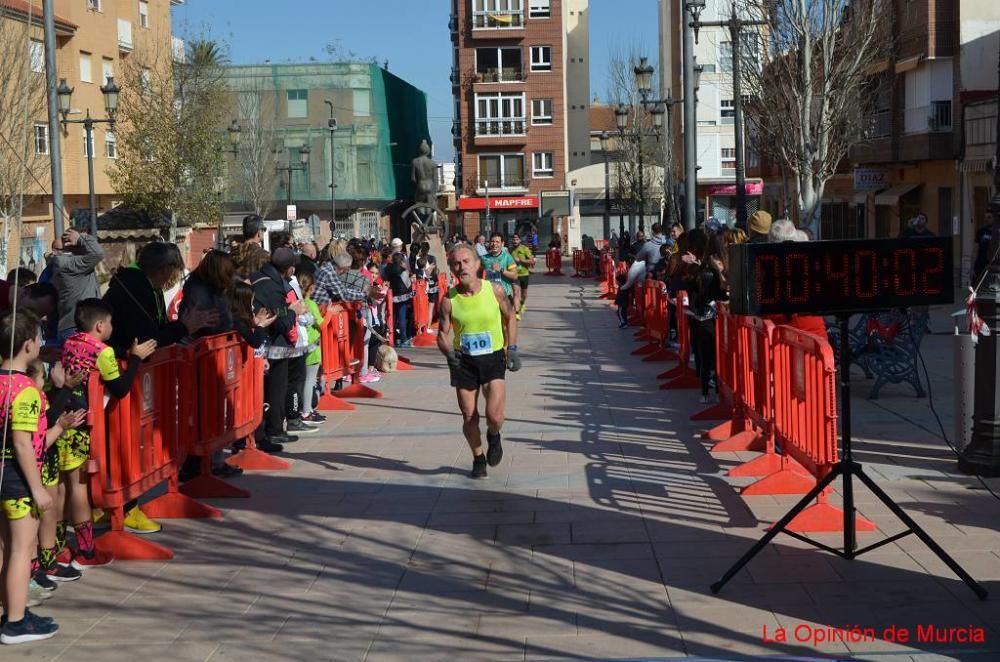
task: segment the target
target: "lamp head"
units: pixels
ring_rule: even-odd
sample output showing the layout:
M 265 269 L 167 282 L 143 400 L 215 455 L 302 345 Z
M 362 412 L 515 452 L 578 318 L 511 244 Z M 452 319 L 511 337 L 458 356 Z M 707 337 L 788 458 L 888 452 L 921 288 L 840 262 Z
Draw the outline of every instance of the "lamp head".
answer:
M 658 134 L 661 129 L 662 129 L 663 125 L 665 111 L 665 107 L 661 102 L 649 111 L 651 115 L 654 127 Z
M 61 78 L 57 90 L 59 111 L 64 121 L 71 110 L 71 100 L 74 89 L 68 86 L 66 79 Z
M 628 125 L 628 110 L 623 103 L 619 103 L 614 111 L 615 115 L 616 124 L 619 131 L 624 133 Z
M 308 163 L 309 159 L 309 155 L 311 151 L 308 145 L 303 145 L 299 150 L 299 155 L 300 165 L 304 166 Z
M 633 70 L 638 91 L 644 100 L 648 97 L 652 87 L 652 79 L 654 68 L 647 61 L 647 57 L 641 57 L 639 63 L 635 66 Z
M 700 24 L 700 16 L 706 5 L 706 0 L 688 0 L 686 4 L 687 8 L 691 15 L 693 20 L 693 26 L 695 42 L 697 45 L 699 36 Z
M 609 144 L 609 137 L 606 131 L 602 131 L 600 135 L 600 143 L 602 152 L 606 154 L 608 150 Z
M 120 89 L 115 82 L 113 76 L 109 76 L 105 84 L 100 89 L 104 97 L 105 109 L 108 117 L 113 123 L 119 102 Z

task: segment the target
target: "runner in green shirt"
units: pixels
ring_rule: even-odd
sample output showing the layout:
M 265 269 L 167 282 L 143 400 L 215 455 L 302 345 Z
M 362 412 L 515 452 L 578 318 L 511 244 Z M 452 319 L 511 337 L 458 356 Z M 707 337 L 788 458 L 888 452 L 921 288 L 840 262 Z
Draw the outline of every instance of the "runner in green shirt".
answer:
M 530 276 L 530 269 L 535 263 L 535 259 L 533 251 L 527 244 L 523 243 L 520 236 L 515 233 L 511 238 L 511 255 L 517 265 L 517 275 L 520 305 L 515 308 L 518 321 L 525 309 Z

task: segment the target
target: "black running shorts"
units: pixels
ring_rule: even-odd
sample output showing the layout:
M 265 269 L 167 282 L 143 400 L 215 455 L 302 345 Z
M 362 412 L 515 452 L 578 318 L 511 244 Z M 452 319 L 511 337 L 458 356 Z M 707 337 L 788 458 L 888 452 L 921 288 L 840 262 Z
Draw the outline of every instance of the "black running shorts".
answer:
M 491 354 L 479 356 L 471 356 L 464 354 L 460 354 L 460 368 L 450 368 L 451 386 L 457 388 L 468 390 L 475 390 L 492 381 L 505 379 L 506 363 L 506 356 L 505 351 L 501 349 Z
M 518 279 L 518 283 L 522 290 L 528 289 L 529 284 L 530 276 L 519 276 Z

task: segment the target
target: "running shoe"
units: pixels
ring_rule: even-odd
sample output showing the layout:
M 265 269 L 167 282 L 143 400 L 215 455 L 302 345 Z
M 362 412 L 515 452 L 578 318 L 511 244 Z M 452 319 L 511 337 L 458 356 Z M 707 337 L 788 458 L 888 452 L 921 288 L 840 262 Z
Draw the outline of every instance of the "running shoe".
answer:
M 304 422 L 319 423 L 324 423 L 327 419 L 326 417 L 314 410 L 307 415 L 303 415 L 302 419 Z
M 47 579 L 53 582 L 70 582 L 79 580 L 82 576 L 82 572 L 80 570 L 69 563 L 56 563 L 54 566 L 44 571 Z
M 124 521 L 124 527 L 126 531 L 137 534 L 143 535 L 157 533 L 162 529 L 161 525 L 148 518 L 138 506 L 136 506 L 126 514 Z
M 486 454 L 486 460 L 488 465 L 494 467 L 500 464 L 503 456 L 503 452 L 500 435 L 499 433 L 494 436 L 487 433 L 488 447 Z
M 33 574 L 32 581 L 45 590 L 51 592 L 56 590 L 58 586 L 53 580 L 49 579 L 44 569 L 40 568 Z
M 516 320 L 520 321 L 522 318 L 522 314 L 519 312 L 517 312 L 516 315 Z
M 29 602 L 33 601 L 39 604 L 53 597 L 52 593 L 41 586 L 32 578 L 29 582 L 28 594 Z
M 74 555 L 73 566 L 78 569 L 82 567 L 91 567 L 106 566 L 112 564 L 113 558 L 109 555 L 95 549 L 88 552 L 81 550 Z
M 286 425 L 286 432 L 290 433 L 305 434 L 316 432 L 316 428 L 305 424 L 300 420 L 294 419 L 288 421 Z
M 359 382 L 363 384 L 379 382 L 381 377 L 370 372 L 364 374 L 360 376 Z
M 31 611 L 25 610 L 24 618 L 16 622 L 7 621 L 0 632 L 0 643 L 11 645 L 19 644 L 48 639 L 54 636 L 60 627 L 52 621 L 35 616 Z
M 472 471 L 470 472 L 469 477 L 473 479 L 478 479 L 487 478 L 487 461 L 485 456 L 481 455 L 474 458 Z
M 272 453 L 278 453 L 283 452 L 284 448 L 282 444 L 267 440 L 262 441 L 257 443 L 257 448 L 263 452 Z

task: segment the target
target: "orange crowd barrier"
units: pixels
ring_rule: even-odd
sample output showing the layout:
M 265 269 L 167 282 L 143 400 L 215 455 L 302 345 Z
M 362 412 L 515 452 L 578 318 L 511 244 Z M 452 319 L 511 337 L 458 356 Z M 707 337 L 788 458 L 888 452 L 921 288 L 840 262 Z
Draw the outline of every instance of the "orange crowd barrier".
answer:
M 321 356 L 321 366 L 320 370 L 325 385 L 318 402 L 318 409 L 326 411 L 355 411 L 355 405 L 345 401 L 344 398 L 376 398 L 383 397 L 381 393 L 360 383 L 361 365 L 364 348 L 365 322 L 359 313 L 361 304 L 355 304 L 340 302 L 328 306 L 320 328 Z M 336 381 L 351 377 L 351 384 L 335 392 L 333 388 Z M 354 327 L 353 339 L 350 330 Z
M 606 252 L 601 255 L 599 272 L 604 282 L 603 292 L 599 298 L 612 300 L 616 297 L 618 289 L 614 259 L 609 253 Z
M 190 349 L 175 346 L 158 350 L 142 364 L 138 371 L 130 392 L 120 399 L 110 398 L 106 410 L 104 406 L 105 389 L 97 372 L 92 372 L 88 385 L 89 416 L 91 452 L 86 468 L 93 505 L 111 513 L 111 529 L 95 540 L 97 554 L 119 560 L 164 560 L 173 558 L 173 552 L 164 546 L 124 530 L 124 505 L 144 495 L 165 481 L 168 493 L 142 506 L 145 511 L 158 517 L 219 517 L 220 512 L 179 493 L 177 471 L 185 452 L 183 441 L 196 435 L 195 419 L 189 407 L 182 407 L 179 389 L 180 383 L 195 384 L 194 374 L 184 374 L 191 366 Z
M 742 355 L 737 349 L 737 318 L 730 313 L 728 305 L 718 302 L 716 324 L 716 377 L 720 402 L 690 416 L 690 420 L 697 421 L 723 419 L 736 419 L 736 390 L 737 376 L 742 368 Z M 731 431 L 727 430 L 724 438 L 730 435 Z M 706 438 L 715 438 L 710 436 L 706 432 Z
M 662 283 L 647 278 L 643 281 L 641 293 L 637 298 L 641 305 L 639 312 L 643 329 L 636 333 L 635 338 L 647 343 L 633 351 L 631 355 L 644 356 L 654 354 L 659 346 L 653 331 L 656 324 L 655 318 L 657 297 Z
M 670 302 L 674 304 L 674 317 L 676 321 L 677 339 L 679 347 L 677 354 L 679 360 L 677 366 L 658 375 L 656 379 L 667 379 L 668 381 L 660 385 L 660 390 L 667 390 L 687 388 L 697 388 L 701 385 L 697 374 L 689 365 L 692 352 L 689 321 L 686 313 L 689 303 L 688 292 L 679 290 L 675 299 Z
M 641 280 L 637 280 L 633 285 L 629 298 L 629 302 L 628 317 L 630 326 L 641 326 L 644 324 L 645 292 L 645 279 Z M 645 340 L 648 335 L 644 327 L 634 334 L 636 340 Z
M 594 270 L 594 257 L 591 252 L 577 249 L 572 252 L 574 274 L 573 278 L 592 277 Z
M 264 374 L 265 360 L 254 356 L 254 349 L 244 344 L 243 387 L 239 391 L 247 409 L 255 413 L 258 427 L 263 416 L 264 408 Z M 273 471 L 286 470 L 290 468 L 289 462 L 257 449 L 253 432 L 246 437 L 244 448 L 227 459 L 227 463 L 248 471 Z
M 386 298 L 386 324 L 388 344 L 393 347 L 396 348 L 394 325 L 394 304 L 392 300 L 392 294 L 390 290 Z M 415 369 L 409 360 L 397 352 L 397 371 L 407 371 Z
M 436 336 L 429 331 L 432 319 L 432 311 L 429 300 L 428 287 L 429 280 L 418 278 L 414 283 L 413 313 L 414 323 L 416 333 L 412 341 L 415 347 L 431 347 L 436 346 Z
M 563 276 L 562 267 L 562 258 L 560 250 L 553 247 L 548 250 L 545 255 L 545 259 L 547 271 L 544 275 L 549 276 Z

